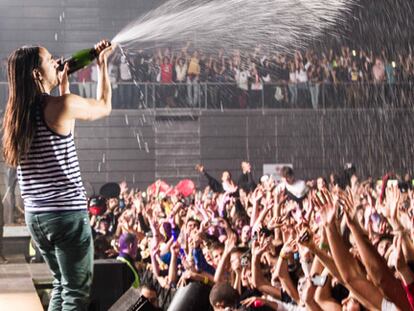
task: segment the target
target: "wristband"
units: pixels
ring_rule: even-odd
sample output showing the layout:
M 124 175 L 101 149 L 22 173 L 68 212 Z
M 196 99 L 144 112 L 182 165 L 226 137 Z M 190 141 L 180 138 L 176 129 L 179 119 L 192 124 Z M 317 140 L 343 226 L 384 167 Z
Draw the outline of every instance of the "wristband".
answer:
M 209 281 L 207 277 L 205 276 L 204 275 L 203 282 L 204 284 L 208 285 Z
M 320 243 L 320 244 L 319 248 L 323 250 L 329 250 L 329 245 L 325 243 Z
M 280 258 L 284 260 L 287 260 L 289 257 L 289 255 L 281 252 L 279 255 Z

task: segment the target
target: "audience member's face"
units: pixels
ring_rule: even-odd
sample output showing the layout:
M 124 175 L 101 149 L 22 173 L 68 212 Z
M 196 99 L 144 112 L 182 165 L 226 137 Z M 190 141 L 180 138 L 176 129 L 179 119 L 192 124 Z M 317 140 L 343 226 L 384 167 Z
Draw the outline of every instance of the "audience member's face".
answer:
M 197 226 L 197 223 L 195 221 L 191 220 L 187 222 L 187 231 L 190 232 L 194 230 Z
M 251 284 L 252 279 L 252 275 L 250 267 L 247 267 L 242 270 L 242 278 L 241 276 L 242 285 L 245 287 L 250 287 L 252 283 Z
M 156 292 L 145 287 L 143 287 L 141 291 L 141 295 L 145 297 L 154 307 L 158 307 L 158 303 L 157 296 Z
M 231 270 L 236 271 L 240 270 L 241 268 L 241 253 L 239 252 L 235 252 L 230 255 L 230 260 Z
M 225 182 L 230 180 L 230 175 L 228 171 L 224 171 L 222 174 L 222 179 L 221 177 L 222 182 Z
M 208 249 L 204 247 L 202 250 L 204 256 L 208 264 L 212 265 L 214 264 L 213 261 L 212 256 Z
M 247 244 L 250 239 L 251 233 L 250 226 L 246 225 L 242 228 L 241 235 L 241 239 L 242 243 Z
M 320 192 L 323 188 L 327 187 L 326 186 L 325 182 L 323 178 L 319 177 L 317 180 L 317 188 Z
M 118 205 L 118 199 L 116 198 L 110 198 L 108 201 L 108 207 L 111 211 L 115 209 Z
M 179 213 L 178 213 L 181 218 L 185 218 L 186 214 L 187 214 L 187 210 L 185 208 L 181 208 L 179 211 Z
M 108 231 L 109 227 L 109 223 L 106 221 L 101 221 L 99 224 L 99 231 L 103 232 L 101 233 L 106 233 Z
M 282 177 L 282 181 L 283 181 L 288 184 L 293 184 L 294 182 L 294 177 L 292 176 L 288 176 L 286 177 Z
M 235 227 L 238 229 L 242 229 L 244 225 L 244 221 L 243 218 L 239 218 L 241 217 L 237 218 L 234 222 Z
M 383 240 L 378 244 L 378 248 L 377 249 L 379 254 L 383 257 L 385 256 L 385 254 L 387 251 L 391 243 L 389 243 L 391 242 L 387 240 Z
M 246 212 L 249 217 L 253 216 L 252 215 L 253 209 L 251 205 L 247 207 Z
M 130 249 L 130 255 L 132 258 L 136 258 L 138 253 L 138 246 L 137 242 L 135 242 L 131 244 Z
M 224 303 L 218 302 L 213 306 L 214 311 L 227 311 L 236 310 L 230 307 L 226 307 L 225 308 Z
M 214 249 L 213 249 L 211 253 L 212 253 L 212 258 L 214 266 L 217 267 L 221 258 L 223 251 L 223 249 L 221 248 L 216 248 Z

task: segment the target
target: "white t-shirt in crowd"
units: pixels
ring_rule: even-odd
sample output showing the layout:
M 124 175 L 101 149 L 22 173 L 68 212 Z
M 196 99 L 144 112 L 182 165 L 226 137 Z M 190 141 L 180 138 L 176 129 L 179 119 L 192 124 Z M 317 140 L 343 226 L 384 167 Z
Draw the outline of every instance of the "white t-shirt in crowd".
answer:
M 297 71 L 297 78 L 298 82 L 299 82 L 303 83 L 308 82 L 308 78 L 307 73 L 305 70 L 301 70 Z
M 389 301 L 385 298 L 383 298 L 381 306 L 381 311 L 396 311 L 398 310 L 395 304 Z
M 176 74 L 176 78 L 178 82 L 185 82 L 187 73 L 187 64 L 185 64 L 182 66 L 181 66 L 177 64 L 175 67 Z
M 132 77 L 128 64 L 125 62 L 121 62 L 119 66 L 120 75 L 120 79 L 123 81 L 129 81 L 133 78 Z
M 295 72 L 290 72 L 289 75 L 289 82 L 292 83 L 297 83 L 297 73 Z
M 278 300 L 274 300 L 274 301 L 278 306 L 277 310 L 280 311 L 306 311 L 306 308 L 301 306 L 295 305 L 290 303 L 286 303 Z
M 97 65 L 93 65 L 91 69 L 91 81 L 96 82 L 98 81 L 98 69 Z
M 241 71 L 237 69 L 236 70 L 235 79 L 239 88 L 247 91 L 248 89 L 248 81 L 250 74 L 248 70 Z

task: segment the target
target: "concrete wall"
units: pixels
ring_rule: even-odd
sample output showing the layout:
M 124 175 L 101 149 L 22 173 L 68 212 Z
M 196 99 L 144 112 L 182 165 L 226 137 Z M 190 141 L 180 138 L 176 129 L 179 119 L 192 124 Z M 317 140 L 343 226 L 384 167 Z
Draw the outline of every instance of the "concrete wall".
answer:
M 370 174 L 380 176 L 387 170 L 412 171 L 413 163 L 413 131 L 410 124 L 413 116 L 412 111 L 396 110 L 301 110 L 274 110 L 270 111 L 229 112 L 209 111 L 203 112 L 201 119 L 201 158 L 206 167 L 211 167 L 217 176 L 221 170 L 229 169 L 237 173 L 241 159 L 247 159 L 252 163 L 258 179 L 262 173 L 262 166 L 266 163 L 292 163 L 297 175 L 306 178 L 316 177 L 322 174 L 326 175 L 330 172 L 342 167 L 346 163 L 351 162 L 355 164 L 362 175 L 366 176 Z
M 122 28 L 142 14 L 157 6 L 164 1 L 158 0 L 153 1 L 137 0 L 34 0 L 1 0 L 0 5 L 0 58 L 6 56 L 13 50 L 23 45 L 38 44 L 45 46 L 55 55 L 69 55 L 75 51 L 91 46 L 102 38 L 112 39 Z
M 136 187 L 145 187 L 159 177 L 172 184 L 186 177 L 194 179 L 199 185 L 205 185 L 205 179 L 193 171 L 195 163 L 203 163 L 213 176 L 219 177 L 222 170 L 229 169 L 236 178 L 239 173 L 239 168 L 241 160 L 249 160 L 252 164 L 257 179 L 261 177 L 263 164 L 268 163 L 292 163 L 298 177 L 309 178 L 324 175 L 348 162 L 355 163 L 360 173 L 365 176 L 372 174 L 377 177 L 387 170 L 394 170 L 398 172 L 412 171 L 414 132 L 411 126 L 414 115 L 414 111 L 404 110 L 328 110 L 324 111 L 300 110 L 195 111 L 185 110 L 157 111 L 114 111 L 109 118 L 93 122 L 77 122 L 75 134 L 83 179 L 90 193 L 91 185 L 97 192 L 103 183 L 125 179 Z M 5 167 L 0 161 L 0 193 L 4 195 Z

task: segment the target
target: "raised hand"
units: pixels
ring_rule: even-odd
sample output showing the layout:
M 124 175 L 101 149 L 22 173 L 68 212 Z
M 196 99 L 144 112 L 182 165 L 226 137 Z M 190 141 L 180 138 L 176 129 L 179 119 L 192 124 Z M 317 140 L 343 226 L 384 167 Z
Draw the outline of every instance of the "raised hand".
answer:
M 64 66 L 63 71 L 59 71 L 58 73 L 59 87 L 60 96 L 61 95 L 69 94 L 70 92 L 68 74 L 69 66 L 67 62 Z
M 261 236 L 260 238 L 252 243 L 252 257 L 259 258 L 267 249 L 271 243 L 271 239 L 267 238 Z
M 339 203 L 343 206 L 345 214 L 345 218 L 349 226 L 354 220 L 355 222 L 356 211 L 356 207 L 353 199 L 353 195 L 349 189 L 346 193 L 341 193 L 339 196 Z
M 279 205 L 284 204 L 282 203 L 286 202 L 287 198 L 288 198 L 286 194 L 285 195 L 285 191 L 280 191 L 280 192 L 274 195 L 275 203 Z
M 310 249 L 313 249 L 315 246 L 316 248 L 315 244 L 313 240 L 313 236 L 311 231 L 308 226 L 303 225 L 298 228 L 300 229 L 299 234 L 297 240 L 298 243 Z
M 225 242 L 225 247 L 224 251 L 228 253 L 230 253 L 231 250 L 236 247 L 237 243 L 237 235 L 233 232 L 229 232 L 227 236 L 227 238 Z
M 298 248 L 297 244 L 296 239 L 291 238 L 285 242 L 280 252 L 281 256 L 285 256 L 292 253 L 296 252 L 298 249 Z
M 185 287 L 189 281 L 193 277 L 194 273 L 192 270 L 186 270 L 182 275 L 180 279 L 177 284 L 178 287 Z
M 126 181 L 125 180 L 123 181 L 119 184 L 120 188 L 120 195 L 121 195 L 125 194 L 128 190 L 128 186 Z
M 252 194 L 250 198 L 250 202 L 253 204 L 257 204 L 257 203 L 263 196 L 263 192 L 260 188 L 256 188 Z
M 170 247 L 170 249 L 171 253 L 177 256 L 178 256 L 180 248 L 180 246 L 178 242 L 176 241 L 172 243 Z
M 304 284 L 303 290 L 300 297 L 302 301 L 306 303 L 310 303 L 314 299 L 316 290 L 316 288 L 312 283 L 310 279 L 311 278 L 306 278 L 306 280 Z
M 260 297 L 253 296 L 245 299 L 240 302 L 243 306 L 247 307 L 258 308 L 263 306 L 266 304 L 266 300 Z
M 272 230 L 272 229 L 279 228 L 283 226 L 285 221 L 288 218 L 285 216 L 274 216 L 269 222 L 267 226 L 268 228 Z
M 398 209 L 400 201 L 401 195 L 401 193 L 398 187 L 399 186 L 393 186 L 386 189 L 386 207 L 388 208 L 388 212 L 386 216 L 389 216 L 390 221 L 394 228 L 398 225 Z
M 198 163 L 195 167 L 196 171 L 200 172 L 198 173 L 203 173 L 204 171 L 205 170 L 203 165 L 199 164 Z
M 314 203 L 316 207 L 318 207 L 322 225 L 327 226 L 333 224 L 335 219 L 336 211 L 336 207 L 333 201 L 332 195 L 326 190 L 322 190 L 315 195 L 313 199 L 313 203 Z
M 95 47 L 95 49 L 99 55 L 97 62 L 98 62 L 98 65 L 102 65 L 102 64 L 106 63 L 108 56 L 112 53 L 114 49 L 114 45 L 110 45 L 112 44 L 108 41 L 106 40 L 101 40 L 101 41 L 97 43 L 94 47 Z

